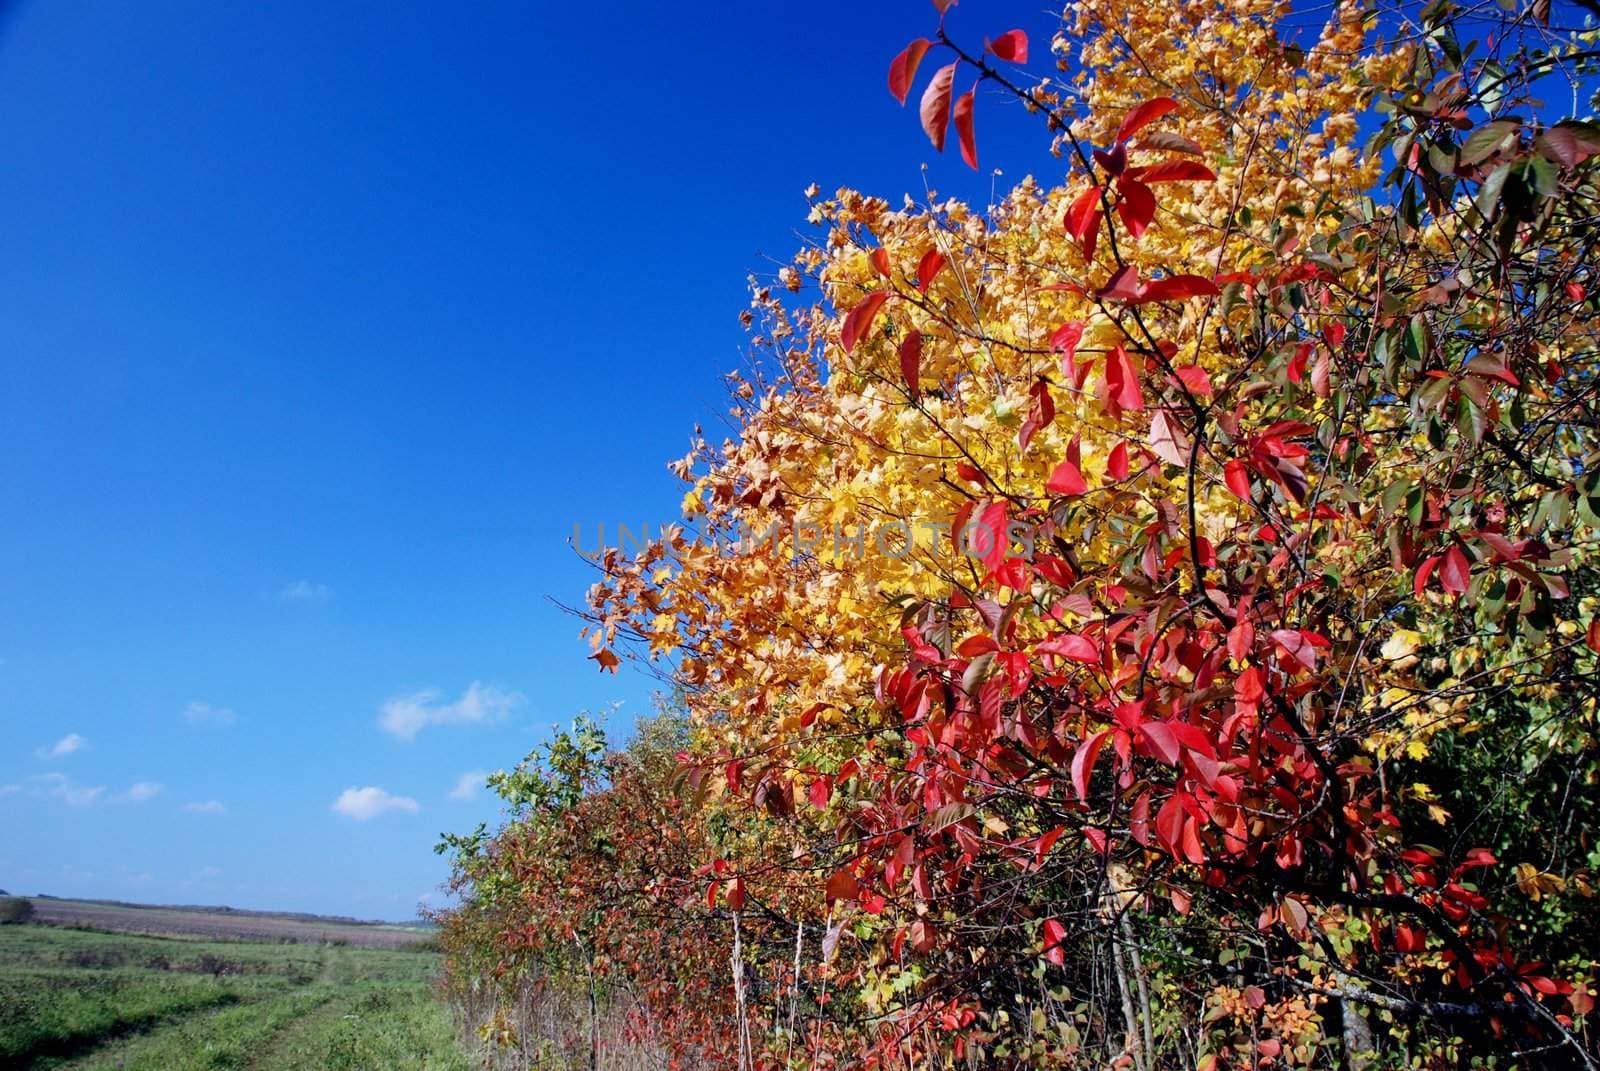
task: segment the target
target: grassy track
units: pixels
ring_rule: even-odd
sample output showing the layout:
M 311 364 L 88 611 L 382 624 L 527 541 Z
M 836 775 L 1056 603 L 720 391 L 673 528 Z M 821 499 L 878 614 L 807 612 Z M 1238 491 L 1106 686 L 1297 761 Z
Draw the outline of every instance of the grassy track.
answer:
M 0 926 L 0 1067 L 39 1071 L 239 1069 L 243 1071 L 288 1071 L 292 1069 L 466 1071 L 446 1011 L 432 999 L 430 981 L 439 963 L 430 952 L 318 945 L 202 941 L 29 926 Z

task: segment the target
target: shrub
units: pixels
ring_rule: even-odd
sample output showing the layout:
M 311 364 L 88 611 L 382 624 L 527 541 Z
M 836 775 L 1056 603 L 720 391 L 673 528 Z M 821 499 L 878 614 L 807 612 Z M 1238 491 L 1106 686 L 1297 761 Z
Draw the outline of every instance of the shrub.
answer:
M 0 901 L 0 924 L 23 923 L 31 921 L 34 915 L 34 908 L 30 900 L 19 897 L 2 897 Z

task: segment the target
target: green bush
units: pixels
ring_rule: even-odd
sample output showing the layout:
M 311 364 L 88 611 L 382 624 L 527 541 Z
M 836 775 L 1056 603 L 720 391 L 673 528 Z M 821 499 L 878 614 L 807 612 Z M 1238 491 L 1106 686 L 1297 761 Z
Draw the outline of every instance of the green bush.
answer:
M 29 922 L 33 917 L 34 907 L 30 900 L 19 897 L 2 897 L 0 901 L 0 924 Z

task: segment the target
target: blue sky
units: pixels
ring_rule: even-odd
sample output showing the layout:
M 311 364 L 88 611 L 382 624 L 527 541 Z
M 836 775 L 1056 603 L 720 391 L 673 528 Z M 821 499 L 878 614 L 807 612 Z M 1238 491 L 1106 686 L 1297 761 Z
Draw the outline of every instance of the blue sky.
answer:
M 883 88 L 888 59 L 936 21 L 927 0 L 715 8 L 624 2 L 601 5 L 485 3 L 463 12 L 425 3 L 34 2 L 9 5 L 0 32 L 0 503 L 0 887 L 16 891 L 404 917 L 447 876 L 430 848 L 439 833 L 496 817 L 488 797 L 451 798 L 462 774 L 510 766 L 560 721 L 620 702 L 616 729 L 648 706 L 654 683 L 637 671 L 601 677 L 556 599 L 579 601 L 591 577 L 568 547 L 574 524 L 670 521 L 683 491 L 663 465 L 684 452 L 693 422 L 721 427 L 721 374 L 740 365 L 746 273 L 773 271 L 805 232 L 804 187 L 851 185 L 895 198 L 922 185 L 986 201 L 991 181 L 934 152 Z M 982 98 L 976 121 L 985 158 L 1055 173 L 1031 121 L 997 98 Z M 1037 6 L 968 2 L 949 21 L 969 41 L 1022 24 L 1042 55 L 1050 23 Z

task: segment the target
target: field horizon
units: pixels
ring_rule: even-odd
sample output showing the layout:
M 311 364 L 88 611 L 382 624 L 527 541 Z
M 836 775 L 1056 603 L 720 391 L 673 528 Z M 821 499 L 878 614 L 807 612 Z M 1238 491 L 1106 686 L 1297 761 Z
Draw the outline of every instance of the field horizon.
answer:
M 28 921 L 0 927 L 0 1066 L 30 1069 L 256 1069 L 387 1067 L 455 1071 L 466 1066 L 450 1014 L 436 996 L 440 958 L 430 934 L 423 929 L 307 915 L 24 897 L 35 909 Z
M 192 904 L 137 901 L 108 897 L 65 896 L 42 892 L 25 892 L 0 888 L 0 897 L 30 900 L 37 910 L 42 904 L 71 909 L 72 904 L 91 907 L 149 911 L 164 911 L 263 919 L 277 919 L 331 925 L 429 930 L 431 923 L 419 917 L 408 920 L 363 918 L 353 916 L 263 907 L 241 907 L 225 904 Z

